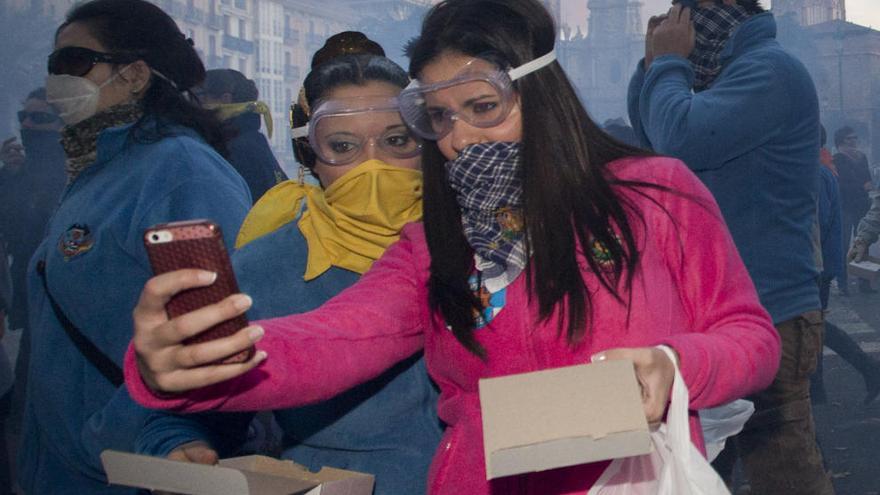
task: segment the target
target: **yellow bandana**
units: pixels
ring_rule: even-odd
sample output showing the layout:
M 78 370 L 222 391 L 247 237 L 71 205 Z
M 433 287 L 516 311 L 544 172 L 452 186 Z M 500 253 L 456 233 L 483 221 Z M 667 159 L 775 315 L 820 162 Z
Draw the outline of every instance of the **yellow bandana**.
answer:
M 295 181 L 286 181 L 269 190 L 254 206 L 243 223 L 235 245 L 240 247 L 261 236 L 271 232 L 296 219 L 304 198 L 305 210 L 300 217 L 298 225 L 308 244 L 308 262 L 304 278 L 307 282 L 319 276 L 333 265 L 362 274 L 397 240 L 404 225 L 422 219 L 422 176 L 421 171 L 396 167 L 377 160 L 370 160 L 359 165 L 339 178 L 325 190 Z
M 225 104 L 206 104 L 202 106 L 207 109 L 213 110 L 221 121 L 225 121 L 245 113 L 256 113 L 262 115 L 266 126 L 267 135 L 271 139 L 273 132 L 273 121 L 270 109 L 266 103 L 259 101 Z

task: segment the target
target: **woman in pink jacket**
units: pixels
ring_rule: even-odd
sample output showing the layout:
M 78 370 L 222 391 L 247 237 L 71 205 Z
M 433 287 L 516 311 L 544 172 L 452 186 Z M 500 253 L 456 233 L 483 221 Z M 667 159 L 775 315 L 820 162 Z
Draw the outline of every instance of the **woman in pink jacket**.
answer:
M 413 129 L 429 141 L 423 154 L 425 223 L 406 226 L 401 237 L 359 282 L 311 313 L 260 322 L 222 340 L 185 347 L 182 340 L 248 309 L 250 299 L 242 294 L 168 322 L 163 306 L 175 292 L 212 283 L 212 274 L 186 269 L 150 280 L 135 313 L 136 334 L 126 362 L 126 381 L 134 398 L 146 406 L 180 411 L 280 409 L 322 401 L 371 378 L 423 347 L 430 374 L 440 387 L 439 416 L 449 425 L 430 471 L 428 491 L 433 494 L 585 493 L 608 465 L 603 462 L 485 481 L 478 379 L 589 362 L 594 354 L 633 360 L 643 391 L 645 413 L 650 423 L 662 420 L 673 378 L 673 364 L 656 345 L 667 345 L 677 352 L 693 410 L 719 405 L 768 386 L 780 360 L 779 341 L 710 194 L 682 163 L 631 148 L 607 137 L 589 118 L 554 56 L 555 27 L 538 0 L 447 0 L 432 8 L 411 51 L 411 75 L 417 79 L 400 97 L 401 113 Z M 248 364 L 212 365 L 206 364 L 256 343 L 259 351 Z M 694 444 L 703 448 L 696 414 L 690 419 Z

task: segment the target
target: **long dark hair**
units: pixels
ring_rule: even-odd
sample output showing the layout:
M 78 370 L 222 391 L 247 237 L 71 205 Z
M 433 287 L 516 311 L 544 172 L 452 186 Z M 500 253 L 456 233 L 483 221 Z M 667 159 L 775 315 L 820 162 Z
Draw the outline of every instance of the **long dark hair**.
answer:
M 205 77 L 205 68 L 192 44 L 178 28 L 174 20 L 158 7 L 144 0 L 91 0 L 72 9 L 56 33 L 73 23 L 82 23 L 99 42 L 112 53 L 137 55 L 152 69 L 167 77 L 171 82 L 154 75 L 142 101 L 145 116 L 136 124 L 134 136 L 149 139 L 158 139 L 165 134 L 165 126 L 170 123 L 192 128 L 220 153 L 225 154 L 226 136 L 221 125 L 212 112 L 199 107 L 183 93 L 202 83 Z M 156 118 L 152 130 L 143 125 L 148 117 Z
M 609 174 L 607 164 L 615 159 L 649 153 L 611 139 L 590 119 L 561 67 L 555 62 L 514 82 L 521 100 L 523 137 L 521 144 L 526 240 L 530 259 L 526 274 L 530 297 L 537 296 L 540 319 L 545 320 L 558 311 L 567 324 L 566 337 L 572 346 L 585 339 L 592 302 L 576 254 L 578 245 L 587 254 L 583 257 L 602 285 L 623 304 L 628 304 L 620 295 L 628 292 L 639 257 L 630 217 L 631 207 L 615 187 L 636 187 L 647 184 L 619 181 Z M 551 17 L 536 0 L 447 0 L 434 7 L 425 18 L 420 37 L 409 46 L 411 76 L 416 78 L 425 66 L 445 52 L 455 52 L 496 62 L 503 59 L 505 68 L 518 66 L 553 50 L 557 32 Z M 474 338 L 474 313 L 481 308 L 467 281 L 473 269 L 473 252 L 464 235 L 456 197 L 447 180 L 443 165 L 445 160 L 435 143 L 427 143 L 423 154 L 424 190 L 424 221 L 431 262 L 429 293 L 431 307 L 441 313 L 457 338 L 470 351 L 485 358 L 485 351 Z M 606 270 L 588 253 L 595 241 L 607 249 L 614 267 Z

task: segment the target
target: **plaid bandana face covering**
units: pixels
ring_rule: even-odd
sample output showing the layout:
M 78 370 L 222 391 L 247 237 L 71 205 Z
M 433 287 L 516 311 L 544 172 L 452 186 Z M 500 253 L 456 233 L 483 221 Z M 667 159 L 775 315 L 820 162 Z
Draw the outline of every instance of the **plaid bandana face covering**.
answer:
M 744 8 L 739 6 L 718 5 L 708 8 L 693 8 L 691 14 L 696 34 L 695 47 L 689 58 L 695 73 L 694 91 L 701 91 L 708 88 L 721 71 L 720 53 L 736 27 L 749 17 Z
M 520 161 L 520 143 L 504 142 L 474 144 L 465 148 L 456 159 L 446 163 L 447 176 L 452 188 L 456 191 L 466 237 L 476 253 L 476 267 L 481 272 L 483 284 L 491 291 L 498 291 L 514 280 L 524 268 L 526 261 L 523 225 L 521 213 L 522 199 L 522 185 L 519 175 Z

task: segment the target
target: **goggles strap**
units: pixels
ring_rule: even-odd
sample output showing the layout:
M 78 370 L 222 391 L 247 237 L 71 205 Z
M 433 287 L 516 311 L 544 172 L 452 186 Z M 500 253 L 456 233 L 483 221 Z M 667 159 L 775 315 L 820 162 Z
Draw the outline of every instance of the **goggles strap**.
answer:
M 514 81 L 522 77 L 548 65 L 557 59 L 555 48 L 546 54 L 531 61 L 521 65 L 508 71 L 508 75 L 511 81 Z
M 176 90 L 180 91 L 177 84 L 167 76 L 155 69 L 150 68 L 151 73 L 159 78 L 163 80 L 173 87 Z
M 291 137 L 295 139 L 300 138 L 305 138 L 309 136 L 309 131 L 310 129 L 309 124 L 305 124 L 305 125 L 291 129 Z

